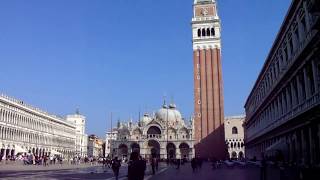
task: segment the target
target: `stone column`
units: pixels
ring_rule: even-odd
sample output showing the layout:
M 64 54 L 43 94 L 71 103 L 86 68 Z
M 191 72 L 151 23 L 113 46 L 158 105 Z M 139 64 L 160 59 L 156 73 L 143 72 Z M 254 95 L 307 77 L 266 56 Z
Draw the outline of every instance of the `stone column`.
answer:
M 311 95 L 311 91 L 310 87 L 311 89 L 310 83 L 308 79 L 307 74 L 306 67 L 303 68 L 303 73 L 305 84 L 306 98 L 306 100 L 307 98 L 308 100 Z
M 305 12 L 305 16 L 306 26 L 306 31 L 307 33 L 310 29 L 310 22 L 311 24 L 309 14 L 307 7 L 306 1 L 303 1 L 303 8 Z
M 302 148 L 301 151 L 302 158 L 304 159 L 304 163 L 308 162 L 307 161 L 306 152 L 306 144 L 304 130 L 303 128 L 300 132 L 301 134 L 301 138 L 300 136 Z
M 4 152 L 4 154 L 3 159 L 6 160 L 7 154 L 7 149 L 5 147 Z
M 299 130 L 296 130 L 295 133 L 295 143 L 296 141 L 295 146 L 297 158 L 297 160 L 298 162 L 301 158 L 302 157 L 301 152 L 301 141 L 300 143 L 301 139 L 302 138 L 297 138 L 299 137 L 298 132 L 299 134 Z
M 289 112 L 292 108 L 291 101 L 292 97 L 290 95 L 289 88 L 287 87 L 285 88 L 286 98 L 287 108 L 287 112 Z
M 318 92 L 319 90 L 318 77 L 317 76 L 318 72 L 315 62 L 315 60 L 312 60 L 311 62 L 313 74 L 313 78 L 314 82 L 315 92 Z
M 298 47 L 300 47 L 301 43 L 302 41 L 303 43 L 304 37 L 304 33 L 306 32 L 303 32 L 302 25 L 302 24 L 298 16 L 297 19 L 298 24 L 297 22 L 298 25 L 297 25 L 299 37 L 299 42 Z
M 295 91 L 295 86 L 294 88 L 293 82 L 290 82 L 291 90 L 291 109 L 293 109 L 297 104 L 296 99 L 297 99 Z
M 292 33 L 292 41 L 293 47 L 292 52 L 295 53 L 298 47 L 298 43 L 297 45 L 298 41 L 298 37 L 296 37 L 296 34 L 294 28 L 293 30 L 293 26 L 291 29 Z
M 313 164 L 314 162 L 314 145 L 312 133 L 312 127 L 310 127 L 312 126 L 308 127 L 309 142 L 309 148 L 310 158 L 309 156 L 310 160 L 310 163 Z
M 299 74 L 297 75 L 296 76 L 297 85 L 298 95 L 298 99 L 297 97 L 298 101 L 297 104 L 298 104 L 303 101 L 302 96 L 302 91 L 300 82 L 299 78 Z
M 317 132 L 318 138 L 318 147 L 319 145 L 318 149 L 320 149 L 320 122 L 317 127 L 318 133 Z M 320 155 L 318 154 L 317 154 L 319 158 L 320 161 Z
M 279 56 L 279 54 L 277 54 L 277 58 L 279 63 L 279 69 L 278 68 L 279 71 L 278 74 L 280 75 L 282 71 L 284 65 L 283 62 L 285 60 L 281 59 L 281 56 Z M 283 51 L 283 50 L 282 50 Z M 283 53 L 283 52 L 282 53 Z
M 293 39 L 292 39 L 294 35 L 293 34 L 294 34 L 292 30 L 291 33 L 292 33 L 291 39 L 288 39 L 287 44 L 287 64 L 288 64 L 293 60 L 291 59 L 294 53 L 293 44 Z M 292 41 L 292 48 L 290 45 L 290 41 Z
M 281 94 L 282 100 L 282 104 L 283 114 L 286 114 L 287 110 L 287 105 L 285 92 L 282 92 Z M 285 89 L 284 89 L 285 91 L 287 90 Z
M 293 152 L 292 137 L 292 135 L 289 135 L 288 139 L 289 143 L 289 156 L 288 161 L 290 161 L 288 162 L 293 161 L 293 155 L 294 157 Z
M 282 113 L 282 109 L 281 105 L 282 105 L 280 100 L 280 96 L 278 96 L 277 99 L 277 120 L 278 120 Z

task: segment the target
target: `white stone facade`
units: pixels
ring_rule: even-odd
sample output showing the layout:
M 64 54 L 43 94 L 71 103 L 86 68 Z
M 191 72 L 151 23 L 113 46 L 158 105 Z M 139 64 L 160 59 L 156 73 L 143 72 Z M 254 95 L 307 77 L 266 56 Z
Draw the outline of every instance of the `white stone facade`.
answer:
M 72 115 L 68 115 L 66 119 L 69 122 L 74 124 L 76 128 L 76 136 L 75 147 L 75 151 L 76 155 L 82 157 L 86 157 L 87 155 L 88 137 L 86 133 L 85 134 L 85 129 L 86 117 L 82 115 L 77 111 L 76 114 Z
M 52 115 L 26 104 L 22 101 L 11 98 L 7 96 L 1 95 L 0 100 L 0 155 L 3 159 L 9 156 L 14 156 L 18 153 L 32 153 L 39 156 L 46 155 L 59 155 L 66 158 L 73 156 L 75 149 L 75 126 L 67 122 L 62 118 L 57 116 Z
M 190 159 L 194 157 L 194 146 L 193 123 L 187 125 L 174 104 L 167 106 L 165 103 L 162 108 L 157 111 L 154 115 L 145 114 L 139 121 L 138 123 L 133 123 L 132 121 L 125 123 L 118 122 L 117 128 L 114 128 L 112 132 L 107 133 L 107 141 L 110 146 L 109 150 L 111 158 L 117 156 L 117 157 L 123 160 L 129 158 L 130 152 L 137 151 L 144 158 L 156 157 L 162 159 L 166 159 L 183 158 Z
M 204 49 L 209 49 L 216 48 L 221 49 L 221 25 L 220 18 L 219 18 L 216 6 L 216 2 L 213 0 L 210 0 L 206 1 L 194 1 L 194 5 L 198 6 L 194 9 L 194 15 L 192 19 L 192 24 L 193 46 L 193 50 Z M 198 10 L 202 12 L 199 14 Z
M 225 118 L 224 126 L 225 132 L 225 140 L 228 147 L 229 158 L 232 159 L 241 159 L 245 157 L 244 154 L 245 154 L 244 137 L 244 130 L 243 125 L 245 118 L 245 116 L 231 116 Z
M 113 145 L 112 146 L 113 141 L 117 139 L 117 131 L 109 131 L 111 132 L 107 132 L 106 135 L 106 140 L 105 151 L 105 155 L 106 157 L 110 157 L 112 156 L 111 152 L 111 148 Z
M 258 159 L 267 158 L 299 165 L 313 167 L 319 166 L 320 162 L 320 124 L 319 120 L 320 114 L 319 107 L 320 109 L 320 51 L 319 47 L 320 41 L 320 20 L 319 16 L 320 10 L 320 1 L 315 1 L 293 0 L 285 18 L 281 26 L 262 68 L 245 104 L 246 116 L 246 120 L 244 124 L 246 148 L 246 158 L 251 159 Z
M 103 140 L 94 135 L 90 135 L 88 138 L 88 157 L 92 157 L 96 158 L 103 157 L 103 147 L 102 149 L 103 144 Z

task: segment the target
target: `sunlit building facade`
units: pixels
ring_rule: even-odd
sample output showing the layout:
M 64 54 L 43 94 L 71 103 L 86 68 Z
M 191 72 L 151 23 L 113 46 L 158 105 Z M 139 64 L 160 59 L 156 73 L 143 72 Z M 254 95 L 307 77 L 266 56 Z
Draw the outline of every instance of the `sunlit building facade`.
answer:
M 66 121 L 71 123 L 75 125 L 76 131 L 75 130 L 76 135 L 75 146 L 75 152 L 76 156 L 81 157 L 86 157 L 87 155 L 88 137 L 88 136 L 85 132 L 86 117 L 85 116 L 80 114 L 79 110 L 77 110 L 75 114 L 71 115 L 69 115 L 66 117 Z
M 3 159 L 17 155 L 19 153 L 23 154 L 26 153 L 32 153 L 39 156 L 48 155 L 58 155 L 67 158 L 72 157 L 75 152 L 75 125 L 67 122 L 63 118 L 53 115 L 31 106 L 22 101 L 1 94 L 0 99 L 0 155 Z
M 88 157 L 98 158 L 103 157 L 103 147 L 104 141 L 105 140 L 101 139 L 95 135 L 91 135 L 89 136 L 88 137 L 88 145 L 87 149 L 88 147 L 87 154 L 88 152 Z
M 222 159 L 226 158 L 226 149 L 224 141 L 224 104 L 223 93 L 221 49 L 221 22 L 218 13 L 217 4 L 216 0 L 194 0 L 193 8 L 192 27 L 192 32 L 194 79 L 194 120 L 195 148 L 197 157 Z
M 106 142 L 109 142 L 110 147 L 109 151 L 111 157 L 117 157 L 124 160 L 128 158 L 130 153 L 134 151 L 138 152 L 144 158 L 156 157 L 162 159 L 190 159 L 194 157 L 194 142 L 193 125 L 192 120 L 188 123 L 185 122 L 181 114 L 177 109 L 175 104 L 168 105 L 164 104 L 156 113 L 152 115 L 146 114 L 140 119 L 138 123 L 134 123 L 131 121 L 124 123 L 118 122 L 117 127 L 113 129 L 112 134 L 111 132 L 107 133 L 107 138 Z
M 278 160 L 313 165 L 320 165 L 320 123 L 319 119 L 320 115 L 320 48 L 320 23 L 319 19 L 320 7 L 319 1 L 311 0 L 307 1 L 303 0 L 293 0 L 272 47 L 255 84 L 245 104 L 246 114 L 246 119 L 244 124 L 245 130 L 245 136 L 246 156 L 249 158 L 262 158 L 262 155 L 267 156 L 275 156 Z
M 243 125 L 245 118 L 245 116 L 230 116 L 225 118 L 224 126 L 225 130 L 225 139 L 226 145 L 227 143 L 229 159 L 237 159 L 241 160 L 241 159 L 245 158 L 245 154 L 244 137 L 244 130 Z

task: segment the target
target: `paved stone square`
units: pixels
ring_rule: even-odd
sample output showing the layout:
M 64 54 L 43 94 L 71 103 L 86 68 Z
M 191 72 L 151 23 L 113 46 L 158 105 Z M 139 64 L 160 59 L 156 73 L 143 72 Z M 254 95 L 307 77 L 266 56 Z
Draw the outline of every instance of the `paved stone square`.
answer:
M 183 180 L 213 180 L 217 179 L 218 180 L 260 180 L 260 168 L 254 165 L 245 165 L 247 166 L 236 165 L 232 167 L 227 167 L 226 165 L 222 165 L 219 169 L 213 169 L 210 163 L 204 163 L 201 169 L 199 169 L 195 172 L 193 172 L 190 163 L 186 163 L 186 164 L 182 166 L 177 170 L 175 166 L 171 166 L 166 169 L 166 171 L 160 173 L 150 178 L 152 180 L 162 180 L 166 179 Z M 284 179 L 289 180 L 294 179 L 292 171 L 286 171 L 284 174 L 284 178 L 280 179 L 280 170 L 277 168 L 268 167 L 267 172 L 267 180 L 280 180 Z
M 80 179 L 98 179 L 111 180 L 115 179 L 111 168 L 99 166 L 91 166 L 90 164 L 82 165 L 71 165 L 66 164 L 62 165 L 54 165 L 46 167 L 41 166 L 37 166 L 27 165 L 28 166 L 20 165 L 0 165 L 0 179 L 14 180 L 19 179 L 43 179 L 50 180 L 61 179 L 66 180 L 75 179 L 73 180 Z M 122 164 L 119 174 L 119 180 L 123 180 L 127 179 L 127 164 Z M 152 176 L 150 164 L 147 167 L 145 178 L 149 178 Z M 160 164 L 159 168 L 159 172 L 166 170 L 166 164 Z
M 40 166 L 6 165 L 0 165 L 0 179 L 16 180 L 17 179 L 47 179 L 51 180 L 60 179 L 92 179 L 115 180 L 111 168 L 99 166 L 91 166 L 90 164 L 82 165 L 70 165 L 66 164 L 61 166 L 59 165 L 54 165 L 47 167 Z M 210 163 L 204 163 L 201 169 L 199 169 L 195 172 L 192 171 L 190 163 L 187 163 L 181 166 L 180 169 L 176 169 L 176 166 L 172 165 L 167 166 L 165 163 L 161 163 L 158 172 L 154 175 L 152 175 L 150 165 L 147 165 L 147 168 L 145 176 L 145 180 L 172 180 L 170 179 L 179 180 L 216 180 L 214 179 L 223 180 L 260 180 L 260 171 L 259 167 L 252 165 L 243 166 L 237 165 L 233 167 L 227 167 L 226 165 L 222 165 L 219 169 L 213 169 Z M 280 172 L 278 168 L 273 168 L 269 167 L 267 171 L 267 180 L 281 180 L 280 176 Z M 122 164 L 119 175 L 119 180 L 127 180 L 127 164 Z M 291 171 L 286 170 L 284 180 L 289 180 L 294 179 Z

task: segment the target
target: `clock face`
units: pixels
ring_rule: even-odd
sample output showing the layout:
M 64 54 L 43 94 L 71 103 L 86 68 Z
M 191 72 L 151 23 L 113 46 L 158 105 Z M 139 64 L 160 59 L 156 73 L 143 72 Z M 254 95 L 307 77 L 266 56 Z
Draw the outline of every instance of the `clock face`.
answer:
M 201 13 L 203 16 L 209 15 L 208 14 L 208 9 L 207 8 L 202 8 Z

